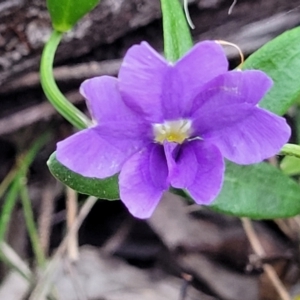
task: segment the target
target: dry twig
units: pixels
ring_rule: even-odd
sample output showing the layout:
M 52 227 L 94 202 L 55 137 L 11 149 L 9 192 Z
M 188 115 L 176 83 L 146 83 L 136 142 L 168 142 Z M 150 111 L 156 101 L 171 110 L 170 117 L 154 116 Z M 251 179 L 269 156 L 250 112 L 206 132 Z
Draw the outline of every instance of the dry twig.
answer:
M 72 189 L 68 187 L 66 189 L 66 213 L 67 227 L 68 233 L 76 220 L 76 218 L 78 210 L 77 196 L 77 192 Z M 74 232 L 74 234 L 70 235 L 67 248 L 68 255 L 69 259 L 73 262 L 78 260 L 79 256 L 78 241 L 78 237 L 77 232 Z
M 45 298 L 51 288 L 52 283 L 59 263 L 63 256 L 67 248 L 70 237 L 76 233 L 89 212 L 94 205 L 98 198 L 90 196 L 85 202 L 80 211 L 76 220 L 63 240 L 57 250 L 55 254 L 40 278 L 37 283 L 34 289 L 29 297 L 29 300 L 40 300 Z
M 256 233 L 255 232 L 251 222 L 248 218 L 241 218 L 244 230 L 254 251 L 259 258 L 263 258 L 264 257 L 266 253 L 261 244 Z M 281 281 L 278 276 L 276 272 L 272 266 L 268 264 L 264 263 L 262 266 L 264 271 L 267 275 L 274 287 L 278 293 L 282 300 L 292 300 L 292 299 Z
M 54 68 L 54 75 L 57 82 L 67 82 L 82 81 L 88 78 L 104 75 L 108 75 L 112 76 L 117 75 L 119 69 L 121 64 L 121 59 L 116 59 L 114 60 L 110 60 L 99 62 L 94 61 L 86 63 L 77 64 L 73 66 L 67 66 L 69 65 Z M 35 88 L 40 85 L 40 77 L 39 72 L 31 72 L 31 73 L 24 75 L 13 80 L 4 85 L 1 89 L 0 94 L 6 94 L 17 91 L 21 91 L 25 89 Z
M 53 115 L 58 114 L 52 105 L 47 102 L 45 102 L 34 106 L 17 112 L 0 120 L 0 136 L 5 134 L 9 134 L 22 128 L 32 124 L 39 121 L 47 120 L 53 116 Z M 71 92 L 66 94 L 66 96 L 70 101 L 71 103 L 76 104 L 83 102 L 83 97 L 77 92 Z
M 44 190 L 43 193 L 41 201 L 41 207 L 39 216 L 38 220 L 39 236 L 40 243 L 45 256 L 46 257 L 48 256 L 49 244 L 50 237 L 51 231 L 51 224 L 53 211 L 54 207 L 53 186 L 52 184 L 48 184 Z

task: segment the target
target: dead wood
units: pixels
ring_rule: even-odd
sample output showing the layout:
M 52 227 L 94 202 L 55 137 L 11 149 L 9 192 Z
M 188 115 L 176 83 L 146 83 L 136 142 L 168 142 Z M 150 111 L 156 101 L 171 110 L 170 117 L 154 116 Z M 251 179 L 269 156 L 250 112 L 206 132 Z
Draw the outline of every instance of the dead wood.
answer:
M 281 0 L 272 0 L 238 1 L 232 11 L 231 15 L 228 15 L 228 10 L 232 2 L 223 0 L 212 1 L 204 0 L 197 0 L 195 4 L 191 6 L 191 17 L 197 28 L 193 31 L 196 40 L 203 39 L 226 39 L 238 43 L 242 43 L 245 51 L 249 53 L 284 30 L 291 28 L 299 24 L 300 8 L 300 0 L 289 1 Z M 145 32 L 137 32 L 108 54 L 105 45 L 110 44 L 127 33 L 143 26 L 160 17 L 160 5 L 159 0 L 102 0 L 96 9 L 87 16 L 70 32 L 66 36 L 57 53 L 57 61 L 61 62 L 79 57 L 96 50 L 98 59 L 122 57 L 130 44 L 145 38 Z M 49 17 L 45 7 L 45 1 L 39 0 L 6 0 L 0 3 L 0 16 L 1 20 L 0 33 L 0 86 L 30 70 L 37 70 L 42 48 L 50 33 L 51 29 Z M 161 36 L 160 29 L 155 25 L 155 32 L 149 34 L 155 45 L 161 46 Z
M 4 83 L 18 75 L 28 70 L 37 70 L 42 48 L 51 31 L 50 21 L 45 5 L 46 1 L 38 0 L 20 0 L 12 1 L 8 0 L 0 5 L 0 16 L 1 20 L 0 33 L 0 84 Z M 76 28 L 67 34 L 57 54 L 57 61 L 75 58 L 83 55 L 102 44 L 108 44 L 112 42 L 129 31 L 148 23 L 160 15 L 159 8 L 159 1 L 147 0 L 103 0 L 94 11 L 93 11 L 81 21 Z

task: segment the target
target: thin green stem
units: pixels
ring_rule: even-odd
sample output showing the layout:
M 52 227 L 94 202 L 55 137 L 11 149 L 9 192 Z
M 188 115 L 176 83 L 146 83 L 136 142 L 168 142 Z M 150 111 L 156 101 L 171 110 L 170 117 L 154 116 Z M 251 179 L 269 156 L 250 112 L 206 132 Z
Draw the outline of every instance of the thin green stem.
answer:
M 0 243 L 4 240 L 8 225 L 11 218 L 12 213 L 16 203 L 19 191 L 19 183 L 17 179 L 16 181 L 17 177 L 13 182 L 5 199 L 2 209 L 0 219 Z M 17 175 L 18 178 L 21 175 Z
M 19 181 L 21 177 L 24 177 L 27 172 L 28 168 L 32 162 L 37 153 L 40 149 L 47 141 L 50 138 L 48 133 L 40 137 L 33 145 L 26 154 L 19 157 L 17 164 L 17 171 L 13 174 L 15 175 L 7 193 L 0 215 L 0 243 L 4 240 L 8 225 L 11 218 L 11 215 L 13 211 L 14 206 L 15 206 L 20 188 Z M 3 192 L 5 192 L 5 188 Z
M 279 154 L 282 155 L 294 156 L 300 158 L 300 146 L 295 144 L 285 144 L 281 150 Z
M 12 181 L 13 181 L 18 171 L 17 167 L 15 165 L 9 172 L 0 184 L 0 198 L 2 197 L 10 185 Z
M 31 244 L 38 266 L 43 267 L 45 264 L 46 260 L 41 246 L 39 241 L 38 232 L 34 219 L 34 216 L 32 208 L 31 203 L 26 185 L 26 178 L 24 177 L 20 177 L 19 181 L 20 189 L 20 194 L 25 220 L 26 225 Z
M 187 23 L 186 18 L 179 0 L 161 0 L 161 7 L 163 19 L 163 29 L 164 49 L 164 53 L 167 60 L 174 62 L 181 58 L 184 54 L 192 48 L 193 43 L 190 31 Z
M 51 103 L 60 114 L 66 119 L 75 127 L 79 129 L 84 129 L 91 125 L 89 118 L 68 101 L 58 88 L 54 78 L 53 71 L 53 63 L 55 54 L 58 46 L 62 38 L 63 33 L 54 30 L 44 48 L 41 60 L 40 71 L 40 78 L 42 87 L 46 96 Z

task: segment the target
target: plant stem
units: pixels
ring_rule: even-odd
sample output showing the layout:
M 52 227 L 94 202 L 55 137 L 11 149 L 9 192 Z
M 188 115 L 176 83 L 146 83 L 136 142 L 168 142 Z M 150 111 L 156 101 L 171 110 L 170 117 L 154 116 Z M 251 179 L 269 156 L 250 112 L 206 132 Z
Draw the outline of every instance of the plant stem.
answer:
M 179 0 L 161 0 L 161 5 L 163 24 L 164 53 L 167 60 L 171 62 L 175 62 L 180 58 L 188 51 L 192 48 L 193 44 L 191 35 L 182 6 Z
M 39 241 L 37 228 L 34 219 L 34 215 L 32 209 L 31 203 L 26 185 L 26 178 L 24 177 L 20 177 L 19 181 L 20 187 L 20 193 L 26 225 L 31 244 L 35 257 L 37 264 L 39 267 L 43 267 L 45 264 L 45 257 Z
M 35 142 L 25 155 L 21 155 L 17 160 L 16 172 L 12 172 L 15 176 L 13 182 L 12 182 L 4 202 L 0 216 L 0 243 L 4 240 L 7 229 L 11 216 L 14 207 L 16 203 L 18 194 L 20 189 L 20 185 L 19 182 L 20 178 L 25 176 L 29 167 L 40 148 L 46 143 L 49 138 L 49 134 L 47 133 L 40 137 Z M 3 193 L 5 190 L 3 187 Z
M 40 74 L 41 84 L 44 92 L 46 96 L 51 103 L 60 114 L 66 119 L 75 127 L 79 129 L 84 129 L 91 125 L 89 118 L 68 101 L 58 88 L 54 78 L 53 71 L 53 67 L 54 57 L 58 46 L 62 38 L 63 33 L 54 30 L 44 48 L 41 60 L 40 70 Z
M 17 179 L 15 179 L 12 184 L 6 197 L 2 208 L 0 219 L 0 242 L 4 241 L 5 237 L 5 236 L 9 222 L 10 221 L 12 212 L 16 203 L 19 191 L 19 183 Z M 20 174 L 16 176 L 20 177 Z
M 0 198 L 2 197 L 10 185 L 11 183 L 14 179 L 17 174 L 18 170 L 17 166 L 14 166 L 9 172 L 0 184 Z

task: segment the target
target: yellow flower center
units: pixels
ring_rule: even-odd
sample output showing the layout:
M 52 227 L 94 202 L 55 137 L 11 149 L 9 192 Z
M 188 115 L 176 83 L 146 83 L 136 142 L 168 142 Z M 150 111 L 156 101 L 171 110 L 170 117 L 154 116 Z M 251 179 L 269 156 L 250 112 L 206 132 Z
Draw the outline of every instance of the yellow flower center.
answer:
M 164 141 L 175 142 L 180 144 L 184 142 L 185 140 L 189 138 L 192 132 L 192 128 L 191 127 L 192 123 L 190 120 L 184 119 L 178 119 L 180 120 L 172 121 L 165 121 L 164 123 L 160 124 L 153 124 L 153 128 L 154 138 L 156 142 L 163 143 Z

